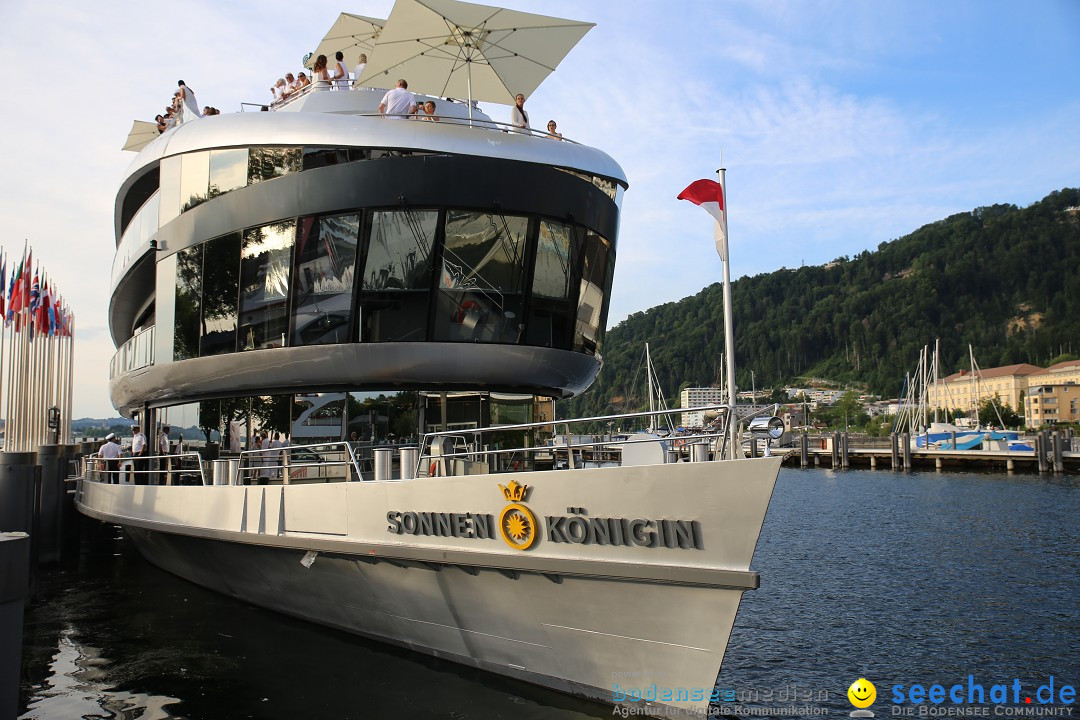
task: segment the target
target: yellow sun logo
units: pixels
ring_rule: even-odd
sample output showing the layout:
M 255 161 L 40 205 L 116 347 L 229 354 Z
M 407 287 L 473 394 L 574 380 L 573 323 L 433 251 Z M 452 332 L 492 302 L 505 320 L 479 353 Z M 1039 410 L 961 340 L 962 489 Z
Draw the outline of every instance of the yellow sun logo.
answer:
M 501 536 L 508 546 L 517 550 L 526 550 L 533 546 L 538 538 L 537 525 L 537 518 L 529 508 L 520 502 L 512 502 L 501 511 L 498 521 L 498 527 Z M 509 487 L 500 486 L 506 499 L 513 501 L 524 501 L 529 486 L 519 486 L 512 481 Z

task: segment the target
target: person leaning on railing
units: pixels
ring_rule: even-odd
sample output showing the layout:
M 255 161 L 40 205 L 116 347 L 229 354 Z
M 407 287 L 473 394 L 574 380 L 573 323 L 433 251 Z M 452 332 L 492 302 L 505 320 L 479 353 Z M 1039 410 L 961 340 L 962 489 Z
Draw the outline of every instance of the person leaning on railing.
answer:
M 148 484 L 148 461 L 146 458 L 148 451 L 148 445 L 146 436 L 142 433 L 139 425 L 132 426 L 132 448 L 134 483 L 140 485 L 144 485 Z

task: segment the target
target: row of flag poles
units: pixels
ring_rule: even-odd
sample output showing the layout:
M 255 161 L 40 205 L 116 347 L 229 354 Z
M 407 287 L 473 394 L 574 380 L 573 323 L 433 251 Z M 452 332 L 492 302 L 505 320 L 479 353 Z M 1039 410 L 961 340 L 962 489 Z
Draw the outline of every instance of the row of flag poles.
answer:
M 69 444 L 72 440 L 70 427 L 72 402 L 74 316 L 43 269 L 34 263 L 32 250 L 24 245 L 23 255 L 17 259 L 0 247 L 0 405 L 4 429 L 3 448 L 4 452 L 32 452 L 40 445 L 52 443 Z

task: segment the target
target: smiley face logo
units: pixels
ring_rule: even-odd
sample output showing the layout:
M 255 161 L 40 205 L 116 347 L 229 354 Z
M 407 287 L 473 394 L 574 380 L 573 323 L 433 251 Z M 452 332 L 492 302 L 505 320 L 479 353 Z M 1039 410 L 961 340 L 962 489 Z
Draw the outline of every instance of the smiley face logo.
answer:
M 864 678 L 861 678 L 852 683 L 848 690 L 848 698 L 852 705 L 857 708 L 864 709 L 873 704 L 876 699 L 876 688 L 872 683 Z

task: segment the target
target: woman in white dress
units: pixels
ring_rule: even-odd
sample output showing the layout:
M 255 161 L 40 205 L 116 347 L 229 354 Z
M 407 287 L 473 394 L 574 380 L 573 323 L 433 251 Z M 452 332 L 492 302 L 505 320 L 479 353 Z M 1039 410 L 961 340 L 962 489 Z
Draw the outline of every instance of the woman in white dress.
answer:
M 525 98 L 523 94 L 517 94 L 515 98 L 515 104 L 512 110 L 512 124 L 515 128 L 515 132 L 528 132 L 529 126 L 528 115 L 524 108 L 524 104 Z
M 312 74 L 313 79 L 312 83 L 315 91 L 329 90 L 331 88 L 329 75 L 327 69 L 327 59 L 325 55 L 321 55 L 317 57 Z

